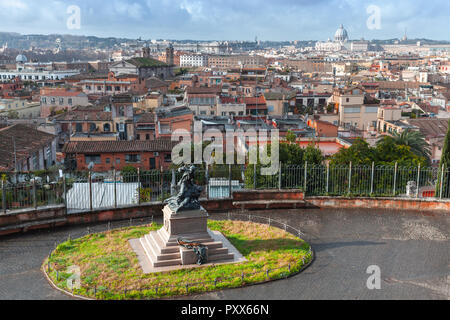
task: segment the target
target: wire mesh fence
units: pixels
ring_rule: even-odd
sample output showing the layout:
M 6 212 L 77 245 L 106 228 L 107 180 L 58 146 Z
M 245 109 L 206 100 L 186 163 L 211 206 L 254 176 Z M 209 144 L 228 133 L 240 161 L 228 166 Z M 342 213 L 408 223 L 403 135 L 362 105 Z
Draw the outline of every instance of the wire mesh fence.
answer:
M 260 166 L 248 165 L 216 165 L 199 167 L 195 173 L 194 182 L 204 188 L 200 198 L 207 199 L 224 199 L 231 198 L 234 191 L 245 189 L 257 190 L 262 189 L 296 189 L 304 191 L 307 196 L 395 197 L 450 199 L 450 172 L 449 168 L 384 166 L 355 166 L 351 164 L 346 166 L 312 165 L 306 164 L 294 166 L 282 165 L 275 175 L 262 175 Z M 39 177 L 28 174 L 18 174 L 14 179 L 12 174 L 1 180 L 0 201 L 2 214 L 13 210 L 60 204 L 65 204 L 69 212 L 138 205 L 148 203 L 161 202 L 178 193 L 177 183 L 183 175 L 176 170 L 162 171 L 138 171 L 130 173 L 113 171 L 104 173 L 67 172 L 62 175 Z

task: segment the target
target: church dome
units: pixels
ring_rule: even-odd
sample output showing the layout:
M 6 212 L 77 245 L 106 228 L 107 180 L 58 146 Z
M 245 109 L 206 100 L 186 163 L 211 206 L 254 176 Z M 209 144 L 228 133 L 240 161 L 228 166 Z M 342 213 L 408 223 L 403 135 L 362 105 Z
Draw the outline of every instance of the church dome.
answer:
M 341 25 L 337 31 L 336 32 L 334 37 L 335 41 L 340 42 L 346 42 L 348 39 L 348 35 L 347 31 L 342 24 Z
M 16 58 L 16 63 L 26 63 L 28 61 L 25 55 L 21 54 L 19 54 Z

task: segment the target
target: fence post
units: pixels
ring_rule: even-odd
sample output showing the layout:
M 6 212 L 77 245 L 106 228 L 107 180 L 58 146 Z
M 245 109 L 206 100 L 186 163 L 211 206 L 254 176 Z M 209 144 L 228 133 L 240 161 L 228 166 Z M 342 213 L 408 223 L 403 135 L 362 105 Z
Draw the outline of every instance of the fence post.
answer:
M 34 177 L 33 180 L 32 188 L 33 198 L 33 206 L 36 210 L 37 208 L 37 198 L 36 181 L 36 177 Z
M 68 203 L 67 200 L 67 192 L 66 177 L 64 173 L 63 176 L 63 196 L 64 204 L 66 208 L 66 212 L 67 210 Z
M 394 198 L 396 194 L 396 190 L 397 174 L 398 168 L 398 164 L 396 161 L 395 166 L 394 177 L 393 192 L 393 193 Z
M 418 170 L 417 180 L 416 191 L 416 198 L 419 198 L 419 189 L 420 179 L 421 167 L 419 163 Z
M 138 205 L 141 205 L 141 181 L 140 168 L 137 169 L 138 177 Z
M 4 214 L 6 214 L 7 210 L 6 201 L 6 189 L 5 182 L 2 178 L 1 184 L 2 188 L 2 209 Z
M 94 210 L 93 209 L 93 202 L 92 185 L 92 174 L 90 170 L 89 172 L 89 177 L 88 175 L 89 183 L 89 199 L 90 211 Z
M 306 197 L 307 191 L 307 173 L 308 163 L 306 160 L 305 164 L 304 177 L 304 193 Z
M 113 176 L 114 182 L 114 208 L 117 208 L 117 173 L 115 168 L 114 167 L 113 172 L 114 178 Z
M 443 186 L 444 174 L 445 165 L 443 163 L 442 168 L 440 182 L 440 199 L 442 199 L 443 190 Z
M 210 198 L 210 187 L 209 170 L 209 165 L 207 162 L 205 168 L 205 172 L 206 192 L 206 199 L 209 200 Z M 175 178 L 171 179 L 174 181 L 175 181 Z M 174 175 L 174 170 L 172 174 Z
M 164 178 L 163 172 L 163 168 L 161 165 L 160 172 L 160 188 L 161 200 L 163 203 L 164 199 L 164 192 L 163 188 Z
M 375 162 L 372 162 L 371 180 L 371 189 L 370 193 L 371 195 L 373 194 L 374 184 L 374 178 L 375 166 Z
M 351 187 L 352 171 L 352 162 L 350 162 L 349 170 L 349 174 L 348 178 L 349 176 L 348 192 L 349 196 L 351 193 Z
M 172 169 L 171 172 L 172 176 L 171 185 L 171 196 L 174 196 L 176 193 L 175 187 L 176 185 L 176 178 L 175 169 Z M 209 193 L 207 190 L 207 196 L 209 199 Z
M 257 167 L 255 163 L 254 165 L 254 190 L 258 189 L 257 188 Z
M 229 164 L 229 174 L 228 178 L 229 186 L 229 198 L 232 199 L 232 166 L 233 165 Z
M 282 189 L 282 164 L 280 161 L 279 168 L 279 179 L 278 184 L 280 192 Z
M 330 169 L 330 165 L 328 161 L 326 171 L 326 193 L 328 196 L 329 192 L 329 181 Z

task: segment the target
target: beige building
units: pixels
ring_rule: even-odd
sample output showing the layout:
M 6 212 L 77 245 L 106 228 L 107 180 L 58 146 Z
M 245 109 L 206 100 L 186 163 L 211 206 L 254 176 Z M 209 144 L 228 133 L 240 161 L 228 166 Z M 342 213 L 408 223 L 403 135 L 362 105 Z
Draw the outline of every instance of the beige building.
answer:
M 266 59 L 261 56 L 239 55 L 211 55 L 208 59 L 208 67 L 211 68 L 230 69 L 244 67 L 257 67 L 266 65 Z
M 364 131 L 371 130 L 375 131 L 377 127 L 379 105 L 364 105 L 364 93 L 362 87 L 350 87 L 352 88 L 336 89 L 333 94 L 331 101 L 338 106 L 339 116 L 339 126 L 350 129 L 362 130 Z
M 162 106 L 163 105 L 164 97 L 162 94 L 156 93 L 151 93 L 143 99 L 137 102 L 133 102 L 133 108 L 143 110 L 147 112 L 151 111 Z
M 6 116 L 10 118 L 19 119 L 25 119 L 40 118 L 40 103 L 18 98 L 14 98 L 12 99 L 0 99 L 0 116 Z
M 378 111 L 377 131 L 385 133 L 388 132 L 390 133 L 395 132 L 401 133 L 401 127 L 397 124 L 400 119 L 401 121 L 402 115 L 402 109 L 398 107 L 380 107 Z M 400 129 L 400 132 L 397 130 Z

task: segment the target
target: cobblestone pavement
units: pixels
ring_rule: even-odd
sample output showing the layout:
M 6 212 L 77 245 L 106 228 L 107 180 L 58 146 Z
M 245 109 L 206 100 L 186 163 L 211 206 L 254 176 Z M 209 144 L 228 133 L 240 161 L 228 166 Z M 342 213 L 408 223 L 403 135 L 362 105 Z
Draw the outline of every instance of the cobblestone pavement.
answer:
M 217 299 L 254 300 L 279 299 L 450 299 L 449 280 L 449 227 L 450 215 L 442 212 L 426 213 L 378 210 L 316 209 L 306 210 L 277 210 L 252 212 L 253 215 L 268 216 L 297 228 L 307 235 L 306 240 L 312 244 L 316 253 L 316 260 L 305 272 L 286 280 L 276 281 L 266 284 L 217 292 L 190 297 L 190 299 Z M 87 227 L 83 226 L 28 233 L 0 238 L 0 299 L 71 299 L 51 288 L 40 271 L 40 265 L 57 241 L 62 241 L 68 237 L 76 238 L 87 234 Z M 382 282 L 380 290 L 368 290 L 366 284 L 369 275 L 365 272 L 370 265 L 380 266 Z M 107 228 L 106 224 L 91 226 L 91 231 L 102 231 Z M 126 226 L 129 222 L 113 223 L 113 227 Z M 219 214 L 211 218 L 221 218 Z

